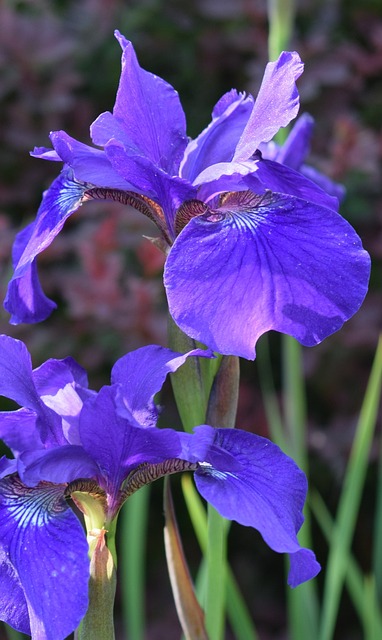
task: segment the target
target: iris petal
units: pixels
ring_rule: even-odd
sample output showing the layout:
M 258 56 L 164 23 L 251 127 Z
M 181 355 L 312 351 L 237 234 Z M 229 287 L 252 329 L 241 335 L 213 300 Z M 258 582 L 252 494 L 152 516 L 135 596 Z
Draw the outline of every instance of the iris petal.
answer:
M 156 345 L 150 345 L 136 350 L 125 355 L 116 362 L 112 370 L 111 379 L 112 384 L 118 383 L 121 389 L 120 394 L 124 405 L 142 427 L 152 427 L 156 425 L 158 415 L 158 411 L 154 401 L 154 396 L 161 388 L 168 374 L 175 371 L 191 356 L 212 357 L 212 351 L 197 349 L 184 354 L 178 353 Z
M 281 127 L 287 126 L 292 119 L 296 117 L 299 107 L 299 96 L 296 85 L 296 81 L 303 71 L 303 65 L 298 54 L 294 52 L 282 52 L 277 61 L 268 63 L 264 75 L 263 80 L 252 111 L 242 135 L 238 143 L 233 160 L 237 161 L 246 160 L 254 153 L 261 143 L 271 140 Z
M 315 576 L 320 568 L 312 552 L 301 548 L 297 539 L 297 534 L 303 522 L 302 511 L 306 495 L 307 485 L 305 476 L 292 459 L 287 456 L 275 445 L 266 439 L 254 434 L 234 429 L 215 429 L 213 443 L 208 450 L 206 458 L 195 473 L 196 486 L 203 497 L 213 505 L 223 517 L 257 529 L 265 541 L 274 551 L 291 553 L 291 573 L 288 580 L 292 587 Z M 204 431 L 213 429 L 207 426 L 195 428 L 195 437 L 205 439 Z
M 15 401 L 20 405 L 37 411 L 41 408 L 41 401 L 33 380 L 31 356 L 23 342 L 5 335 L 0 335 L 0 394 Z
M 117 412 L 116 403 L 116 396 L 119 384 L 111 387 L 103 387 L 98 394 L 96 400 L 85 403 L 80 419 L 80 431 L 81 439 L 84 448 L 97 463 L 102 471 L 104 479 L 102 485 L 111 496 L 116 496 L 124 480 L 130 471 L 140 464 L 150 462 L 154 463 L 178 456 L 181 448 L 177 432 L 170 429 L 143 428 L 137 423 L 132 415 L 126 410 L 123 417 Z
M 179 98 L 178 94 L 172 86 L 162 79 L 155 75 L 142 69 L 137 60 L 133 46 L 117 30 L 115 34 L 123 50 L 121 76 L 115 104 L 113 114 L 122 125 L 127 136 L 135 147 L 140 149 L 142 156 L 146 157 L 158 167 L 172 175 L 176 175 L 187 143 L 185 116 Z
M 190 141 L 186 149 L 181 168 L 181 175 L 193 183 L 196 179 L 200 184 L 199 174 L 213 164 L 230 162 L 239 139 L 246 125 L 254 103 L 252 96 L 247 96 L 232 90 L 221 98 L 213 110 L 212 121 L 195 140 Z
M 96 463 L 84 450 L 82 446 L 74 445 L 62 445 L 62 446 L 47 450 L 33 451 L 28 451 L 20 455 L 19 468 L 23 468 L 22 475 L 22 480 L 29 486 L 35 486 L 41 481 L 47 481 L 55 483 L 67 483 L 80 478 L 96 478 L 99 474 L 99 469 Z
M 6 563 L 2 562 L 0 570 L 6 577 L 6 584 L 13 583 L 14 587 L 5 600 L 3 593 L 0 599 L 0 618 L 9 620 L 13 624 L 19 624 L 18 629 L 25 632 L 26 606 L 30 624 L 30 632 L 33 637 L 48 640 L 64 640 L 79 624 L 87 609 L 88 603 L 88 581 L 89 575 L 88 546 L 81 524 L 63 499 L 63 486 L 43 485 L 33 489 L 27 489 L 15 475 L 0 481 L 0 510 L 2 526 L 0 532 L 0 557 L 6 558 Z M 9 610 L 12 606 L 20 609 L 21 622 L 9 617 Z M 9 601 L 12 594 L 13 601 Z
M 71 170 L 66 167 L 45 193 L 37 215 L 36 221 L 20 234 L 15 246 L 14 263 L 15 271 L 9 285 L 4 307 L 12 316 L 13 323 L 26 322 L 36 322 L 48 316 L 54 306 L 43 294 L 35 270 L 34 261 L 39 253 L 48 247 L 62 228 L 67 218 L 81 206 L 86 189 L 86 185 L 75 180 Z
M 132 185 L 119 175 L 112 166 L 104 150 L 93 148 L 76 140 L 63 131 L 55 131 L 49 135 L 56 151 L 64 163 L 71 168 L 77 180 L 101 187 L 130 190 Z
M 170 252 L 165 267 L 164 279 L 171 315 L 184 332 L 221 353 L 238 355 L 251 359 L 255 358 L 255 343 L 265 331 L 274 330 L 294 336 L 303 344 L 309 346 L 316 344 L 335 331 L 358 310 L 366 294 L 371 262 L 354 230 L 344 219 L 332 211 L 297 198 L 275 194 L 259 197 L 248 194 L 232 195 L 231 210 L 211 212 L 192 219 L 179 235 Z
M 37 428 L 37 417 L 36 413 L 28 409 L 22 408 L 18 410 L 6 412 L 0 412 L 0 437 L 11 450 L 14 456 L 18 456 L 22 451 L 29 450 L 35 450 L 44 447 Z
M 27 427 L 29 435 L 36 444 L 39 438 L 48 446 L 62 444 L 66 441 L 63 436 L 61 420 L 58 415 L 42 402 L 34 382 L 30 355 L 24 343 L 8 336 L 0 335 L 0 394 L 13 400 L 25 408 L 30 409 L 36 414 L 36 427 L 38 434 L 33 434 L 33 426 L 29 423 Z M 21 418 L 16 418 L 20 424 L 28 419 L 25 415 Z M 6 438 L 7 424 L 3 423 L 4 433 Z M 17 436 L 13 441 L 17 449 Z M 22 437 L 18 445 L 22 445 Z

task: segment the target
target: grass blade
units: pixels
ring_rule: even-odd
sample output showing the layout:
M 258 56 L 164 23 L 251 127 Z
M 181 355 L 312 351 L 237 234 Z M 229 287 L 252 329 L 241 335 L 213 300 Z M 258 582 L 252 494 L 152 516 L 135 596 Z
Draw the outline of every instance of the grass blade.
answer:
M 251 617 L 245 602 L 241 594 L 231 568 L 227 564 L 226 575 L 226 603 L 228 619 L 233 630 L 236 640 L 258 640 L 258 636 Z M 183 492 L 195 533 L 202 551 L 204 553 L 207 547 L 207 514 L 201 499 L 195 488 L 191 477 L 187 474 L 183 474 L 181 479 Z M 202 592 L 205 587 L 205 581 L 201 580 L 200 588 Z M 204 563 L 204 578 L 206 577 Z
M 371 444 L 374 432 L 381 390 L 382 374 L 382 337 L 378 345 L 367 388 L 361 410 L 351 453 L 345 476 L 343 489 L 341 495 L 328 560 L 324 589 L 321 625 L 319 636 L 320 640 L 331 640 L 333 636 L 341 594 L 347 568 L 346 564 L 353 535 L 363 489 Z
M 119 567 L 122 596 L 122 608 L 124 620 L 124 627 L 130 640 L 144 640 L 145 636 L 145 566 L 147 525 L 150 488 L 147 484 L 129 498 L 120 513 L 119 520 L 120 534 L 122 543 L 121 547 Z

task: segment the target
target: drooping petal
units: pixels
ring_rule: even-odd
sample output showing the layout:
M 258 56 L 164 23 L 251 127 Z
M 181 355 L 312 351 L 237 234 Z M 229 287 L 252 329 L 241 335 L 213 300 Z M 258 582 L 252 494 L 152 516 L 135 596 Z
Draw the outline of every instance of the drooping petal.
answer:
M 215 106 L 212 115 L 212 121 L 197 138 L 189 142 L 185 151 L 184 158 L 181 166 L 180 175 L 192 183 L 202 171 L 215 164 L 231 161 L 238 142 L 252 110 L 254 101 L 252 97 L 232 90 L 224 95 Z
M 161 389 L 168 374 L 174 372 L 185 362 L 188 357 L 213 357 L 212 351 L 196 349 L 184 354 L 178 353 L 166 348 L 156 345 L 150 345 L 136 350 L 125 355 L 116 362 L 111 372 L 111 383 L 121 385 L 120 395 L 124 406 L 140 425 L 144 427 L 155 427 L 158 416 L 158 410 L 154 402 L 154 396 Z
M 170 252 L 165 267 L 164 281 L 171 315 L 184 332 L 221 353 L 239 355 L 252 360 L 255 356 L 255 344 L 260 335 L 269 330 L 274 330 L 294 336 L 304 345 L 312 346 L 340 328 L 358 309 L 366 294 L 370 269 L 370 260 L 354 230 L 342 217 L 332 211 L 297 198 L 274 194 L 258 197 L 249 192 L 230 196 L 220 211 L 213 211 L 192 219 L 179 235 Z
M 215 507 L 223 517 L 257 529 L 267 544 L 275 551 L 291 554 L 291 559 L 296 553 L 299 560 L 292 560 L 293 566 L 289 580 L 292 587 L 315 576 L 320 569 L 313 553 L 307 550 L 302 550 L 297 539 L 297 534 L 303 522 L 302 511 L 306 497 L 307 485 L 305 476 L 292 459 L 287 456 L 275 445 L 268 440 L 254 434 L 234 429 L 213 429 L 204 425 L 195 429 L 195 438 L 205 438 L 205 431 L 213 431 L 213 440 L 205 460 L 201 461 L 200 469 L 195 472 L 196 486 L 203 497 Z
M 17 324 L 21 322 L 29 323 L 38 322 L 45 319 L 56 308 L 56 304 L 45 296 L 39 281 L 36 262 L 32 261 L 30 265 L 24 269 L 23 277 L 10 280 L 4 303 L 4 308 L 12 314 L 10 320 L 10 324 Z M 16 267 L 20 259 L 34 232 L 35 222 L 33 222 L 18 233 L 13 244 L 12 255 L 13 266 Z
M 277 61 L 268 63 L 264 75 L 263 80 L 252 111 L 245 128 L 236 148 L 233 160 L 240 161 L 249 159 L 262 142 L 267 142 L 272 139 L 281 127 L 287 126 L 292 119 L 296 117 L 299 107 L 299 96 L 296 85 L 296 81 L 303 71 L 303 65 L 299 56 L 296 52 L 282 52 Z
M 132 415 L 128 415 L 127 408 L 123 417 L 117 412 L 116 403 L 116 396 L 119 384 L 111 387 L 103 387 L 94 401 L 89 401 L 85 404 L 80 417 L 80 434 L 83 447 L 97 463 L 102 471 L 104 478 L 100 485 L 111 495 L 116 495 L 128 473 L 141 463 L 160 462 L 166 459 L 176 457 L 180 451 L 180 443 L 177 433 L 171 429 L 143 428 L 138 424 Z
M 1 518 L 0 543 L 1 572 L 5 579 L 0 579 L 0 619 L 6 619 L 19 630 L 28 632 L 35 638 L 41 640 L 64 640 L 79 624 L 87 609 L 88 603 L 88 582 L 89 574 L 88 545 L 81 525 L 63 498 L 63 486 L 44 485 L 31 489 L 24 486 L 16 475 L 0 480 L 0 514 Z M 26 628 L 27 615 L 29 619 L 30 630 Z
M 316 560 L 315 555 L 310 549 L 302 548 L 300 550 L 290 555 L 290 568 L 288 576 L 288 585 L 293 588 L 315 576 L 320 570 L 320 566 Z
M 178 94 L 172 86 L 162 79 L 155 75 L 142 69 L 139 64 L 132 44 L 116 30 L 115 34 L 123 50 L 121 76 L 115 104 L 113 114 L 123 127 L 127 136 L 135 147 L 139 149 L 141 154 L 157 166 L 171 175 L 176 175 L 187 142 L 185 116 L 179 98 Z
M 81 206 L 86 189 L 86 185 L 75 180 L 71 170 L 66 167 L 45 193 L 34 224 L 20 234 L 15 246 L 14 261 L 14 274 L 10 282 L 4 306 L 7 311 L 12 314 L 13 322 L 35 322 L 47 316 L 54 306 L 43 295 L 35 272 L 31 271 L 34 261 L 38 254 L 48 247 L 62 228 L 67 218 Z

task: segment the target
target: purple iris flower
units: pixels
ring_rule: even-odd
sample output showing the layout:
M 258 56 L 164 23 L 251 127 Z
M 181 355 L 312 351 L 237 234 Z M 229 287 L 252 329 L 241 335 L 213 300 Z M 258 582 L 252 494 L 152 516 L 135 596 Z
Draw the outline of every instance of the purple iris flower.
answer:
M 224 95 L 214 107 L 211 122 L 194 141 L 187 139 L 185 117 L 177 93 L 168 83 L 140 67 L 131 43 L 116 32 L 122 51 L 122 72 L 113 112 L 102 113 L 91 126 L 92 146 L 80 143 L 61 130 L 50 134 L 54 149 L 36 148 L 33 156 L 64 163 L 64 169 L 45 194 L 35 221 L 17 236 L 13 253 L 14 271 L 5 302 L 12 323 L 41 321 L 50 314 L 55 304 L 44 295 L 38 280 L 35 261 L 38 254 L 50 244 L 69 216 L 89 199 L 110 199 L 131 205 L 152 219 L 160 230 L 162 245 L 167 254 L 164 281 L 171 316 L 184 332 L 222 354 L 235 354 L 251 359 L 255 358 L 255 344 L 261 334 L 272 329 L 292 335 L 305 345 L 315 345 L 335 331 L 358 310 L 365 296 L 369 278 L 370 260 L 353 228 L 338 213 L 338 190 L 315 173 L 308 178 L 304 161 L 311 133 L 310 123 L 300 125 L 281 150 L 269 144 L 276 133 L 298 115 L 299 103 L 296 81 L 304 68 L 297 53 L 283 52 L 277 61 L 268 64 L 257 98 L 232 90 Z
M 280 146 L 273 141 L 261 144 L 259 148 L 263 158 L 275 161 L 293 169 L 298 171 L 321 187 L 328 194 L 336 197 L 340 203 L 345 195 L 345 190 L 343 186 L 331 180 L 311 166 L 304 163 L 310 152 L 310 144 L 314 128 L 314 118 L 307 113 L 303 113 L 296 121 L 284 144 Z
M 143 484 L 169 473 L 187 470 L 193 471 L 198 490 L 223 516 L 259 530 L 268 545 L 276 551 L 290 554 L 291 565 L 288 582 L 293 587 L 315 576 L 320 568 L 312 551 L 300 547 L 296 535 L 303 522 L 302 512 L 307 490 L 305 474 L 275 445 L 261 437 L 235 429 L 216 429 L 202 424 L 191 434 L 156 427 L 158 409 L 153 399 L 169 372 L 173 372 L 190 356 L 211 356 L 211 352 L 195 350 L 183 355 L 157 346 L 144 347 L 124 356 L 113 367 L 110 386 L 105 386 L 97 393 L 88 389 L 85 372 L 73 359 L 49 360 L 33 371 L 29 354 L 23 342 L 0 335 L 0 393 L 21 405 L 20 410 L 0 412 L 0 435 L 13 452 L 15 460 L 0 459 L 0 619 L 39 640 L 62 640 L 78 626 L 88 607 L 87 588 L 89 573 L 88 547 L 84 530 L 67 502 L 68 497 L 76 498 L 76 491 L 88 492 L 98 504 L 102 515 L 99 526 L 107 528 L 128 496 Z

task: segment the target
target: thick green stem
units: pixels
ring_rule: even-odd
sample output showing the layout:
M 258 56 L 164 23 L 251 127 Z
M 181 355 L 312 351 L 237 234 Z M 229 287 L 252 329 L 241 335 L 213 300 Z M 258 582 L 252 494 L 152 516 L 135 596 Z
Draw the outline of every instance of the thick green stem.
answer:
M 239 359 L 232 356 L 220 356 L 215 360 L 190 358 L 180 371 L 172 375 L 172 380 L 175 398 L 185 431 L 191 431 L 194 426 L 205 422 L 216 428 L 227 428 L 234 427 L 237 409 L 239 380 Z M 205 612 L 207 629 L 210 640 L 220 640 L 224 637 L 225 615 L 226 571 L 227 567 L 226 558 L 227 536 L 228 530 L 227 521 L 218 514 L 213 508 L 209 506 L 208 515 L 208 541 L 206 553 L 207 568 L 206 575 L 206 589 Z M 199 346 L 179 329 L 170 318 L 169 339 L 171 348 L 184 352 Z
M 201 358 L 188 358 L 181 368 L 170 376 L 177 406 L 184 430 L 190 432 L 196 426 L 204 423 L 206 415 L 209 396 L 215 375 L 220 363 L 220 357 L 215 359 Z M 169 315 L 168 326 L 169 348 L 183 353 L 203 346 L 182 332 Z
M 115 540 L 115 526 L 112 522 L 108 532 L 104 529 L 93 530 L 88 532 L 90 556 L 89 603 L 88 610 L 75 636 L 76 640 L 115 640 L 113 614 L 116 585 Z

